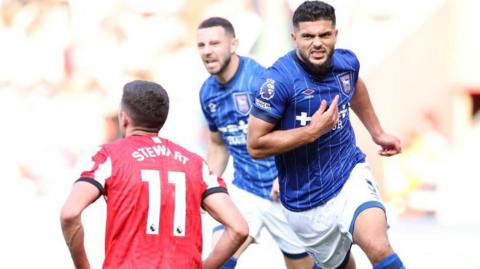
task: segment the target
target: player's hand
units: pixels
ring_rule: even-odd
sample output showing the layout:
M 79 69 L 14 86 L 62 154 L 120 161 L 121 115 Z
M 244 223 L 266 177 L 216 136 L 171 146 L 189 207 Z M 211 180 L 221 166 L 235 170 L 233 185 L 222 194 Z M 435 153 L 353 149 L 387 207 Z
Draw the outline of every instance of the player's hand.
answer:
M 279 197 L 279 185 L 278 178 L 276 178 L 273 183 L 272 188 L 270 195 L 270 196 L 273 201 L 278 201 Z
M 314 140 L 331 130 L 337 123 L 339 119 L 338 107 L 339 97 L 337 94 L 327 110 L 327 102 L 323 99 L 318 110 L 313 114 L 311 119 L 311 123 L 309 127 L 312 132 L 314 136 Z
M 381 146 L 381 150 L 378 151 L 379 155 L 384 156 L 392 156 L 397 154 L 401 152 L 401 144 L 400 140 L 396 137 L 392 135 L 385 133 L 383 133 L 373 138 L 374 142 L 378 145 Z

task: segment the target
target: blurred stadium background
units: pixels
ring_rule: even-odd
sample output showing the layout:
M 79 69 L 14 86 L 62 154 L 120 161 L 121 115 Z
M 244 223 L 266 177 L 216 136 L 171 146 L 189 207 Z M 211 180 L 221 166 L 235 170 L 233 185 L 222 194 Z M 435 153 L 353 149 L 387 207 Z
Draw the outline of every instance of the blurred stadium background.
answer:
M 195 33 L 197 24 L 206 17 L 216 15 L 230 19 L 235 26 L 240 43 L 239 54 L 252 56 L 266 66 L 293 47 L 289 39 L 291 13 L 302 0 L 286 0 L 0 0 L 0 111 L 3 121 L 0 143 L 0 185 L 0 268 L 72 268 L 71 262 L 59 226 L 59 211 L 72 183 L 78 176 L 82 162 L 95 146 L 118 138 L 116 116 L 122 85 L 135 78 L 157 81 L 168 90 L 171 98 L 171 111 L 162 134 L 202 155 L 205 151 L 207 131 L 198 104 L 198 90 L 207 75 L 196 51 Z M 359 122 L 355 121 L 358 141 L 373 166 L 387 205 L 392 244 L 409 268 L 447 268 L 480 269 L 480 258 L 477 245 L 480 240 L 480 172 L 480 72 L 479 0 L 328 0 L 336 7 L 339 33 L 338 47 L 352 49 L 361 61 L 361 74 L 367 82 L 372 100 L 385 129 L 402 139 L 404 151 L 400 156 L 386 159 L 377 156 L 377 149 Z M 100 268 L 103 255 L 104 216 L 105 204 L 101 199 L 85 214 L 86 244 L 94 268 Z M 284 268 L 280 253 L 266 233 L 264 240 L 247 251 L 238 268 Z M 371 268 L 362 252 L 354 247 L 358 268 Z M 205 218 L 205 252 L 209 251 L 210 220 Z

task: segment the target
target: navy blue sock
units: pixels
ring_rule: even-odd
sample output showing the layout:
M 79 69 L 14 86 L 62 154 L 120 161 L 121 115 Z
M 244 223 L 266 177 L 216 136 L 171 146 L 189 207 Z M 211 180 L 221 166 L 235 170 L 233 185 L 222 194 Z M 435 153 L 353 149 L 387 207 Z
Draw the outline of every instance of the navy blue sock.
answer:
M 237 259 L 236 258 L 232 256 L 233 257 L 229 257 L 231 258 L 225 262 L 220 268 L 221 269 L 231 269 L 235 268 L 237 263 Z
M 405 269 L 402 262 L 396 253 L 392 253 L 391 255 L 385 258 L 381 261 L 373 266 L 373 269 Z

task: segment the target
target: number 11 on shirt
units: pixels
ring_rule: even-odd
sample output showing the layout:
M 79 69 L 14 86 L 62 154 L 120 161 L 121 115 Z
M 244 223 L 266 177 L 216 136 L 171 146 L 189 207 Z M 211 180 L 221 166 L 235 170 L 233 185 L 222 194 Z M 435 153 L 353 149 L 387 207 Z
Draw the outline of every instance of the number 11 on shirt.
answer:
M 160 181 L 161 179 L 159 170 L 141 170 L 141 178 L 143 182 L 148 182 L 149 200 L 148 212 L 147 217 L 146 234 L 155 235 L 159 233 L 160 210 L 161 204 L 161 186 Z M 185 173 L 181 172 L 168 172 L 168 182 L 175 185 L 175 195 L 173 233 L 174 236 L 185 236 L 186 201 L 186 180 Z

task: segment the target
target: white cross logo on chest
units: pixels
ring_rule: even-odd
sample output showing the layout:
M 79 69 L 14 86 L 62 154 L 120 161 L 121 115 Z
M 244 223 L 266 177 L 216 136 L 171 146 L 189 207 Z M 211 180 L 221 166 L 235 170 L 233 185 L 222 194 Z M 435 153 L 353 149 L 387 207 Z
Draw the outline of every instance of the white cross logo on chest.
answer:
M 306 112 L 301 112 L 301 115 L 300 116 L 296 116 L 296 120 L 299 120 L 301 126 L 305 126 L 307 123 L 307 122 L 311 121 L 311 117 L 308 117 Z
M 238 123 L 238 129 L 242 131 L 246 134 L 248 129 L 248 124 L 247 124 L 242 120 L 241 119 Z

